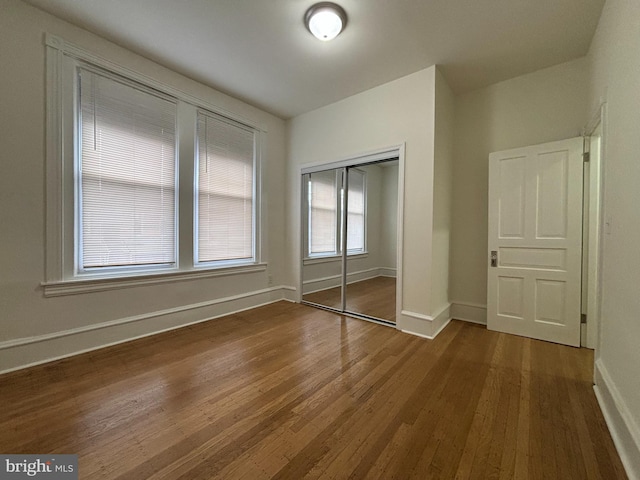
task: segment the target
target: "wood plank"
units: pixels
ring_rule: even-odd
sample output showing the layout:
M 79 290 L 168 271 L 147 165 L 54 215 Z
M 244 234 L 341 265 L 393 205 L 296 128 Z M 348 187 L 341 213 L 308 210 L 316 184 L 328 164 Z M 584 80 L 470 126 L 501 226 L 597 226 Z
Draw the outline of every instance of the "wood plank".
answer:
M 347 299 L 346 310 L 350 312 L 369 316 L 396 323 L 396 278 L 379 276 L 373 278 L 347 284 L 346 295 Z M 341 286 L 332 288 L 304 295 L 304 301 L 338 309 L 341 309 Z
M 500 478 L 539 479 L 548 477 L 626 479 L 591 386 L 593 354 L 589 351 L 487 331 L 485 327 L 454 321 L 432 342 L 388 328 L 301 305 L 278 303 L 60 361 L 0 376 L 0 451 L 10 453 L 78 453 L 82 479 L 149 479 L 388 478 Z

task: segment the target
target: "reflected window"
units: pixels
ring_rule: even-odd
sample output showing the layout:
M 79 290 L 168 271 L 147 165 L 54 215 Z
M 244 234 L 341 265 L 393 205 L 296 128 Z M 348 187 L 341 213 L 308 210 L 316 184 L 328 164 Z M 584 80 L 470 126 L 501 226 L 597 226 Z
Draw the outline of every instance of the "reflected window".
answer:
M 308 258 L 336 256 L 341 255 L 342 236 L 341 209 L 344 202 L 344 196 L 340 178 L 341 171 L 332 170 L 312 173 L 308 175 L 307 186 L 308 226 L 306 252 Z M 349 169 L 349 187 L 347 217 L 347 254 L 361 254 L 366 252 L 366 173 L 356 169 Z

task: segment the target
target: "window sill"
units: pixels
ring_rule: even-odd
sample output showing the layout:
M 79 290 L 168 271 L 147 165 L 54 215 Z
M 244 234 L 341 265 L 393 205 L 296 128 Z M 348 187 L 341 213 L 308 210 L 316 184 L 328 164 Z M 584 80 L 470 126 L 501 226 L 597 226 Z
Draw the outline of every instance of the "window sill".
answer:
M 130 276 L 108 277 L 67 280 L 41 283 L 45 297 L 54 297 L 111 290 L 166 283 L 189 280 L 267 271 L 267 263 L 256 264 L 203 270 L 201 269 L 188 271 L 168 272 Z
M 305 257 L 303 260 L 303 265 L 309 265 L 322 263 L 326 263 L 338 261 L 342 260 L 342 255 L 330 255 L 332 256 L 314 257 Z M 368 251 L 363 253 L 353 254 L 347 254 L 347 260 L 352 259 L 357 259 L 364 258 L 368 257 Z

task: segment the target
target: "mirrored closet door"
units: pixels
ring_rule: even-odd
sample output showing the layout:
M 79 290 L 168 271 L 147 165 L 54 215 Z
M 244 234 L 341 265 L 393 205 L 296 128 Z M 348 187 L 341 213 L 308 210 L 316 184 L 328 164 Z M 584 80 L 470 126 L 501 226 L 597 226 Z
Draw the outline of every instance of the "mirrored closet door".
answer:
M 303 210 L 303 234 L 302 301 L 340 311 L 344 309 L 342 281 L 343 273 L 341 247 L 342 239 L 343 181 L 344 169 L 332 169 L 303 175 Z
M 396 272 L 398 185 L 398 159 L 393 158 L 385 160 L 302 174 L 302 277 L 302 302 L 388 324 L 395 324 L 396 308 Z

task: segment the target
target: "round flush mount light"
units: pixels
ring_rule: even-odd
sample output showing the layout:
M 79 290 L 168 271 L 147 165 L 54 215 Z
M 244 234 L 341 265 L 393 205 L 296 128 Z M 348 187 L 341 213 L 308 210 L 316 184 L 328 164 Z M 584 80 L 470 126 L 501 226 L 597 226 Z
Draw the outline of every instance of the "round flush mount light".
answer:
M 343 8 L 336 4 L 331 2 L 320 2 L 310 7 L 307 11 L 304 18 L 306 27 L 318 39 L 324 41 L 328 41 L 333 39 L 343 30 L 346 25 L 347 19 L 346 13 Z

